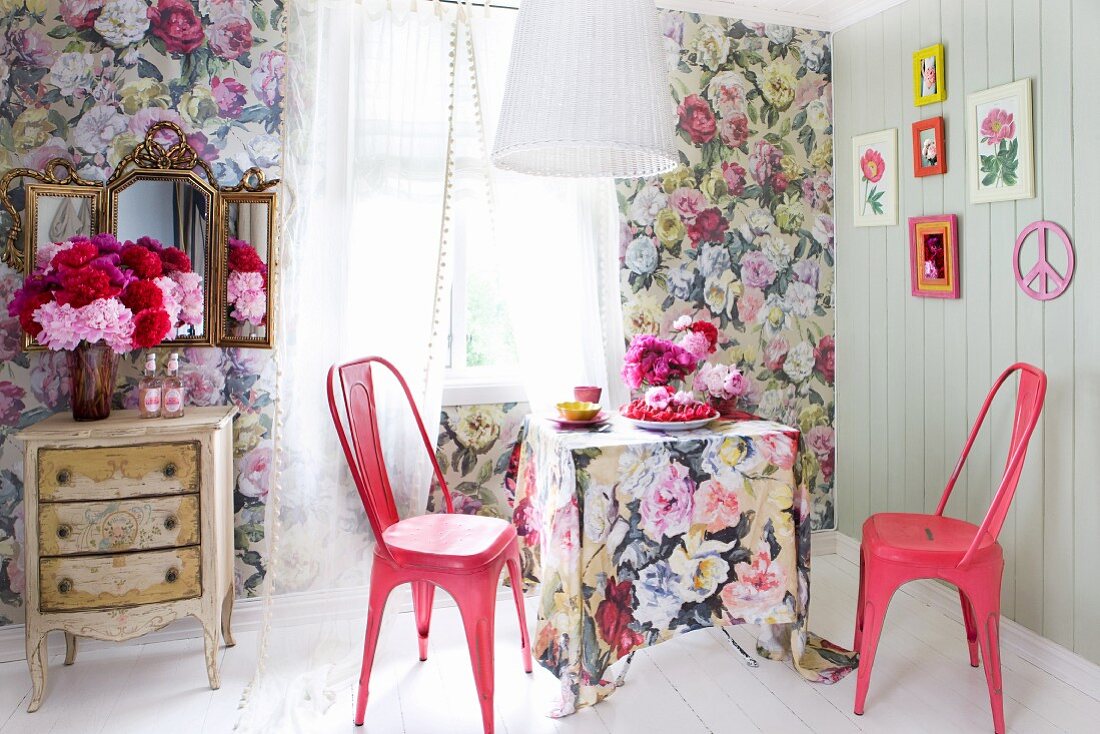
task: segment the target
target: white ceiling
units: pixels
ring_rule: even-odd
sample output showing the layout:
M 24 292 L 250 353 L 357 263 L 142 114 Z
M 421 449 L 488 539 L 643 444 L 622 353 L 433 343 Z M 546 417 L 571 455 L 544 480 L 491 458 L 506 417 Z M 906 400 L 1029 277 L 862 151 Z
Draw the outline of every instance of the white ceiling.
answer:
M 822 30 L 835 31 L 874 15 L 902 2 L 904 0 L 657 0 L 658 6 L 709 14 L 713 14 L 753 21 L 778 23 Z

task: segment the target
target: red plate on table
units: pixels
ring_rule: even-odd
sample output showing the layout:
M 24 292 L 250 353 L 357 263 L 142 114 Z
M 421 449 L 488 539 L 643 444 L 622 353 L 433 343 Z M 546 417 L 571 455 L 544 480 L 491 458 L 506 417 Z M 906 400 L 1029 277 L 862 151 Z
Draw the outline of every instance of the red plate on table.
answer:
M 607 411 L 601 410 L 596 416 L 591 419 L 584 421 L 569 420 L 564 418 L 557 414 L 548 414 L 547 418 L 554 423 L 560 428 L 569 429 L 596 426 L 606 423 L 609 418 Z

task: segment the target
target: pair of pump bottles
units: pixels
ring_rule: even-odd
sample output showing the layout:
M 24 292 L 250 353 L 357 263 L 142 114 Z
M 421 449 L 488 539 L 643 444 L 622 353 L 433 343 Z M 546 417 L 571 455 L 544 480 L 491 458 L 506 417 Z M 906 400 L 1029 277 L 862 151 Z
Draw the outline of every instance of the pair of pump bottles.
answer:
M 162 378 L 157 376 L 157 363 L 155 354 L 149 353 L 146 360 L 144 375 L 138 386 L 139 394 L 138 407 L 141 418 L 178 418 L 184 416 L 184 387 L 177 374 L 179 365 L 177 353 L 170 353 L 166 375 Z

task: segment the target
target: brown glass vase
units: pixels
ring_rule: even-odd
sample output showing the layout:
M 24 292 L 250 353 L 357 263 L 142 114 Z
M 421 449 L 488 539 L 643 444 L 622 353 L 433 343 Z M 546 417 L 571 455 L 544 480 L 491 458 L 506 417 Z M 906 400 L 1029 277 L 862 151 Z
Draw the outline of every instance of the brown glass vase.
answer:
M 734 419 L 738 413 L 737 407 L 739 398 L 736 397 L 727 399 L 712 398 L 710 400 L 710 404 L 719 414 L 718 418 L 727 419 Z
M 70 396 L 73 419 L 77 421 L 93 421 L 106 419 L 110 416 L 112 399 L 116 382 L 118 362 L 118 355 L 102 341 L 92 344 L 82 342 L 75 349 L 67 353 L 71 380 Z

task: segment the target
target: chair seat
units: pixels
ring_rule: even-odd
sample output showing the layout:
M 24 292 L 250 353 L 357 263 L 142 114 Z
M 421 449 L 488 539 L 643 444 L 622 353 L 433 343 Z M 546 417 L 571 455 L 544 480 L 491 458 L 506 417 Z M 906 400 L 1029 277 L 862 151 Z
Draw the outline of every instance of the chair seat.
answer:
M 905 513 L 879 513 L 868 518 L 863 526 L 863 545 L 871 553 L 885 559 L 902 563 L 936 566 L 955 565 L 962 559 L 979 530 L 978 526 L 962 520 L 943 516 Z M 993 537 L 986 533 L 972 562 L 979 564 L 1000 559 L 1002 554 L 1000 545 Z
M 383 532 L 383 537 L 392 557 L 399 565 L 457 572 L 478 570 L 499 557 L 518 536 L 512 524 L 502 519 L 460 514 L 429 514 L 402 520 L 392 525 Z

